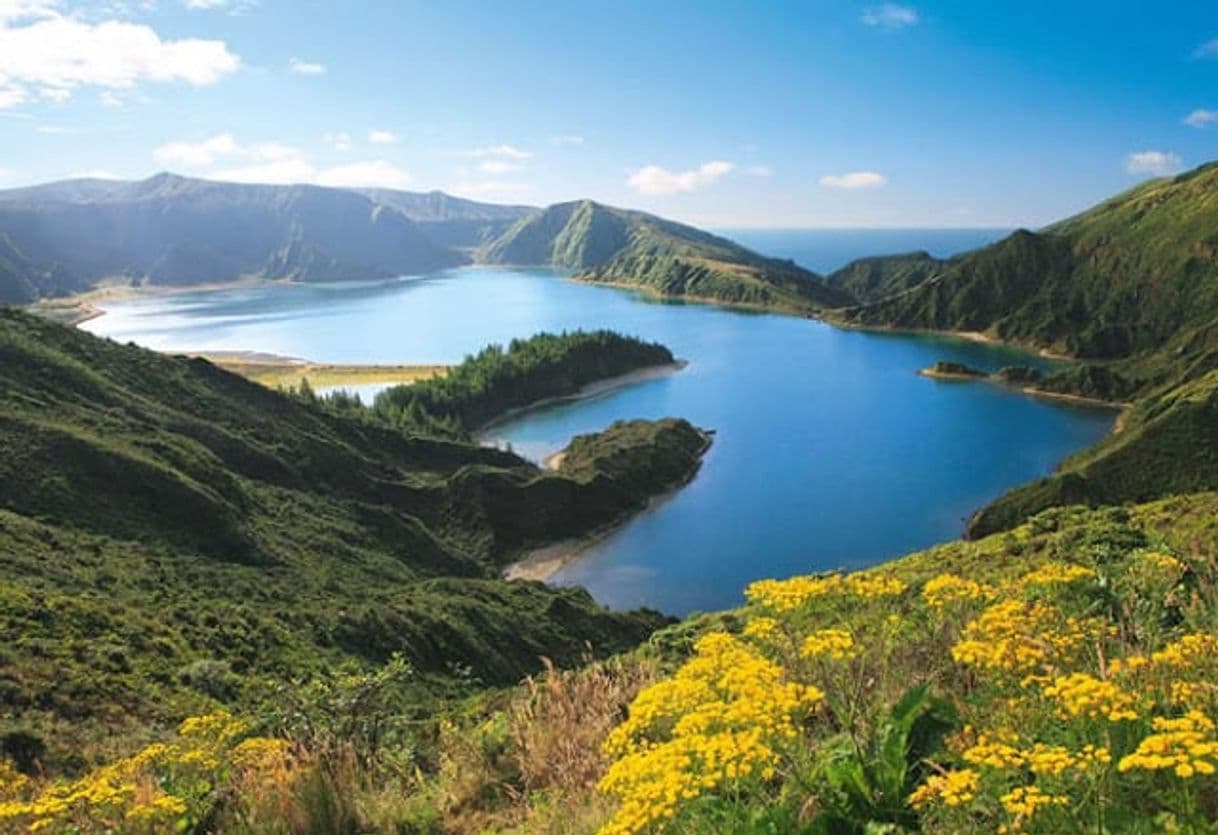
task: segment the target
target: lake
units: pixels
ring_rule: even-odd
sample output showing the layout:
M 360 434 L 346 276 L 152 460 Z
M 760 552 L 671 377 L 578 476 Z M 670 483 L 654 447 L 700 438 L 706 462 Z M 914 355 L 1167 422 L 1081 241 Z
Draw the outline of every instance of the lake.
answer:
M 717 434 L 695 481 L 597 544 L 555 576 L 554 582 L 585 585 L 599 601 L 615 607 L 651 606 L 675 615 L 734 606 L 750 580 L 834 568 L 858 568 L 960 535 L 967 515 L 1007 489 L 1050 472 L 1063 457 L 1101 438 L 1112 426 L 1114 412 L 1036 399 L 989 384 L 934 381 L 916 371 L 942 358 L 992 370 L 1007 364 L 1045 364 L 1018 350 L 946 338 L 843 330 L 810 320 L 684 304 L 649 302 L 628 291 L 577 284 L 552 269 L 469 268 L 386 282 L 246 287 L 103 302 L 106 314 L 83 325 L 94 333 L 165 350 L 253 350 L 339 363 L 452 363 L 486 345 L 546 330 L 609 328 L 664 343 L 690 364 L 681 372 L 584 400 L 540 409 L 493 428 L 493 439 L 536 461 L 565 445 L 574 434 L 599 430 L 618 418 L 681 416 Z

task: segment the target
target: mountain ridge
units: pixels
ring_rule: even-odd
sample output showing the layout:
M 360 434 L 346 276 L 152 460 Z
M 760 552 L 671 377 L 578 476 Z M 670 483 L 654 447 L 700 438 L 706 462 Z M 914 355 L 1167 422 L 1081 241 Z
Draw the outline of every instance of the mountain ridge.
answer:
M 818 275 L 787 261 L 765 257 L 718 235 L 642 212 L 611 207 L 588 199 L 551 205 L 516 221 L 500 238 L 481 247 L 475 254 L 476 261 L 494 264 L 546 264 L 574 269 L 576 278 L 590 282 L 630 286 L 659 296 L 760 307 L 804 314 L 848 303 L 853 298 L 824 284 Z

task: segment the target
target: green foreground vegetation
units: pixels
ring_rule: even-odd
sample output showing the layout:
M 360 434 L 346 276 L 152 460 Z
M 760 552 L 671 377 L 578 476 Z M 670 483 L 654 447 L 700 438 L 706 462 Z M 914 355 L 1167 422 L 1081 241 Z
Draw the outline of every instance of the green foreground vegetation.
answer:
M 549 473 L 507 452 L 390 428 L 368 415 L 349 415 L 306 398 L 269 390 L 198 359 L 171 357 L 107 341 L 9 309 L 0 313 L 0 621 L 0 753 L 37 773 L 75 774 L 162 732 L 186 716 L 222 707 L 248 715 L 283 699 L 285 691 L 372 673 L 398 656 L 413 672 L 393 708 L 413 718 L 433 713 L 437 700 L 517 681 L 547 658 L 562 666 L 632 647 L 667 620 L 655 612 L 613 613 L 594 603 L 585 591 L 498 579 L 503 566 L 538 546 L 604 529 L 694 474 L 706 437 L 683 421 L 639 422 L 579 441 L 565 470 Z
M 396 659 L 375 672 L 280 685 L 278 697 L 250 716 L 210 713 L 189 721 L 163 743 L 134 752 L 71 781 L 22 776 L 16 756 L 0 783 L 0 805 L 15 832 L 37 818 L 62 831 L 144 831 L 307 832 L 751 833 L 1213 831 L 1218 813 L 1218 736 L 1215 731 L 1218 588 L 1218 494 L 1190 495 L 1124 509 L 1054 509 L 1004 534 L 940 546 L 860 574 L 799 577 L 753 584 L 745 608 L 665 627 L 637 650 L 569 672 L 552 669 L 516 688 L 493 689 L 404 717 L 400 691 L 418 675 Z

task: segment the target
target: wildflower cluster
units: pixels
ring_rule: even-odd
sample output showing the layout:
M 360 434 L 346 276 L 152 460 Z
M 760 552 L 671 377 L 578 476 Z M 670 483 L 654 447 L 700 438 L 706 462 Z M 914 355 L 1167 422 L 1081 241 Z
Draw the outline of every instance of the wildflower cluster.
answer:
M 951 650 L 952 658 L 960 663 L 995 672 L 1022 675 L 1039 672 L 1049 666 L 1060 664 L 1080 649 L 1096 632 L 1096 624 L 1065 616 L 1058 608 L 1048 603 L 1007 599 L 992 605 L 966 627 L 962 638 Z
M 1170 769 L 1178 777 L 1187 779 L 1198 775 L 1213 776 L 1218 766 L 1218 740 L 1215 736 L 1215 722 L 1200 711 L 1193 710 L 1176 719 L 1156 717 L 1152 724 L 1155 733 L 1142 740 L 1135 751 L 1121 759 L 1117 770 L 1124 772 L 1136 770 L 1157 771 Z
M 922 595 L 926 603 L 932 610 L 939 611 L 954 605 L 989 599 L 994 596 L 994 589 L 990 586 L 949 573 L 939 575 L 926 582 L 922 590 Z
M 1023 587 L 1043 586 L 1057 584 L 1065 584 L 1093 578 L 1095 574 L 1094 570 L 1075 564 L 1049 563 L 1022 576 L 1016 585 Z
M 1000 798 L 1003 807 L 1015 820 L 1014 827 L 1018 829 L 1041 810 L 1053 806 L 1065 806 L 1069 804 L 1069 799 L 1064 796 L 1047 794 L 1035 785 L 1017 787 Z
M 822 657 L 838 661 L 849 660 L 857 656 L 858 651 L 851 633 L 842 629 L 831 628 L 827 629 L 817 630 L 806 637 L 801 649 L 801 655 L 806 658 Z
M 261 780 L 291 770 L 293 766 L 286 741 L 251 736 L 238 742 L 249 731 L 246 723 L 222 711 L 185 720 L 179 727 L 178 739 L 172 743 L 153 743 L 135 754 L 100 767 L 76 780 L 39 783 L 17 774 L 0 761 L 0 829 L 6 824 L 19 824 L 32 832 L 43 831 L 101 832 L 105 831 L 158 832 L 189 826 L 206 812 L 209 785 L 253 774 Z
M 741 638 L 715 632 L 699 641 L 694 655 L 674 676 L 642 692 L 604 747 L 613 762 L 600 786 L 621 800 L 604 833 L 731 831 L 745 823 L 749 803 L 826 817 L 811 825 L 829 831 L 844 817 L 852 831 L 899 820 L 902 827 L 931 832 L 1120 832 L 1127 821 L 1171 821 L 1209 832 L 1218 821 L 1218 729 L 1218 640 L 1210 613 L 1182 580 L 1190 571 L 1202 589 L 1199 561 L 1189 565 L 1164 552 L 1131 548 L 1121 556 L 1106 545 L 1092 566 L 1071 561 L 1045 561 L 1019 575 L 998 566 L 988 576 L 941 572 L 911 593 L 892 573 L 832 574 L 760 581 L 747 588 L 749 605 Z M 945 713 L 920 714 L 911 695 L 919 691 L 952 699 Z M 918 744 L 934 745 L 928 752 L 913 753 Z M 814 722 L 809 709 L 823 702 Z M 1026 546 L 1029 532 L 1014 538 Z M 928 730 L 941 721 L 939 737 Z
M 1041 691 L 1056 702 L 1058 715 L 1065 719 L 1082 716 L 1105 719 L 1111 722 L 1138 719 L 1135 698 L 1112 682 L 1099 679 L 1086 673 L 1074 673 L 1067 676 L 1056 678 Z
M 603 791 L 619 796 L 621 803 L 614 817 L 601 831 L 606 834 L 643 832 L 677 815 L 682 805 L 701 795 L 746 780 L 768 780 L 774 778 L 782 747 L 797 739 L 799 723 L 824 696 L 818 689 L 789 681 L 782 666 L 764 657 L 757 648 L 727 633 L 708 633 L 696 643 L 694 655 L 673 676 L 642 691 L 632 704 L 629 718 L 612 732 L 605 742 L 606 753 L 616 758 L 599 785 Z
M 785 580 L 763 580 L 752 583 L 745 589 L 745 596 L 750 602 L 758 604 L 776 613 L 786 613 L 799 608 L 811 600 L 830 595 L 854 596 L 865 599 L 872 599 L 899 595 L 905 591 L 906 585 L 898 579 L 883 573 L 841 575 L 836 573 L 821 575 L 796 576 Z
M 916 809 L 922 809 L 934 802 L 940 802 L 949 807 L 959 806 L 974 799 L 979 789 L 979 773 L 970 769 L 962 769 L 931 776 L 909 797 L 909 803 Z

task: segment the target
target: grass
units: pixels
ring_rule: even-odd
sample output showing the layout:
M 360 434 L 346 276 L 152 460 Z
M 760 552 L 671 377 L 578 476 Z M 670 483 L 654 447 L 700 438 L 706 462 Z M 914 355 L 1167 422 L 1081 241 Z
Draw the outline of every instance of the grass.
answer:
M 443 375 L 449 368 L 444 365 L 348 365 L 238 357 L 234 356 L 201 354 L 202 358 L 207 359 L 219 367 L 270 388 L 298 389 L 305 382 L 315 389 L 384 383 L 393 384 L 406 384 Z

